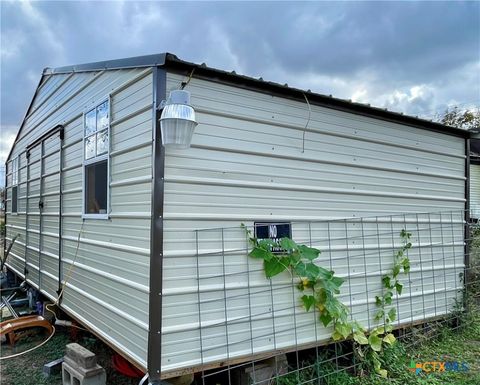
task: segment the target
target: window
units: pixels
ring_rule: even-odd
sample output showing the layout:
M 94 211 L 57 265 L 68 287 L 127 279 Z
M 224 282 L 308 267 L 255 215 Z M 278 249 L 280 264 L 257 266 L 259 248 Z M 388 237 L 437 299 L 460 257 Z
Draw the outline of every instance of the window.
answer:
M 83 212 L 85 217 L 108 218 L 108 213 L 109 157 L 109 125 L 110 121 L 109 104 L 108 99 L 84 114 L 84 203 Z
M 13 213 L 17 213 L 18 209 L 18 177 L 19 173 L 18 164 L 18 157 L 17 157 L 12 160 L 12 179 L 11 200 L 11 212 Z

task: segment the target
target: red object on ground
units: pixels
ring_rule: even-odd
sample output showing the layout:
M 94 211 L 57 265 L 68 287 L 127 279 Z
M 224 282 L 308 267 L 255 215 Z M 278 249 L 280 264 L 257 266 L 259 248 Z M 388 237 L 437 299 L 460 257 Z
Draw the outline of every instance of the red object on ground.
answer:
M 140 378 L 144 376 L 144 373 L 118 354 L 114 354 L 112 357 L 112 364 L 115 369 L 122 374 L 129 377 L 136 378 Z

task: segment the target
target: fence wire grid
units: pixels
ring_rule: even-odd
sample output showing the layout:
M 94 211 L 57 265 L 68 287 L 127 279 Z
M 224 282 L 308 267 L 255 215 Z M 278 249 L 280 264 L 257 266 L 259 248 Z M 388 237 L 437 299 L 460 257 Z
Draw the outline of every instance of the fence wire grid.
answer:
M 332 342 L 332 327 L 325 328 L 319 321 L 316 309 L 307 313 L 300 302 L 301 292 L 296 288 L 299 279 L 286 272 L 271 279 L 266 279 L 261 262 L 247 256 L 251 247 L 245 230 L 239 227 L 196 230 L 197 329 L 198 349 L 193 352 L 201 370 L 195 376 L 195 384 L 226 384 L 230 385 L 257 384 L 288 384 L 293 375 L 299 384 L 324 384 L 328 376 L 344 371 L 356 373 L 362 364 L 354 352 L 351 341 Z M 315 263 L 333 271 L 345 280 L 339 298 L 348 307 L 350 319 L 357 321 L 369 330 L 384 323 L 373 318 L 378 309 L 374 296 L 382 294 L 382 276 L 392 270 L 395 253 L 402 247 L 401 230 L 411 232 L 412 248 L 406 251 L 412 267 L 407 274 L 400 274 L 400 280 L 404 286 L 402 294 L 394 296 L 392 304 L 396 309 L 397 317 L 392 324 L 396 337 L 402 339 L 408 344 L 415 343 L 419 334 L 433 336 L 438 325 L 448 325 L 453 329 L 463 327 L 458 315 L 466 311 L 467 294 L 478 296 L 480 247 L 478 223 L 471 221 L 467 224 L 465 211 L 449 211 L 304 222 L 291 222 L 291 237 L 295 242 L 319 249 L 321 253 Z M 254 233 L 254 225 L 248 222 L 246 227 Z

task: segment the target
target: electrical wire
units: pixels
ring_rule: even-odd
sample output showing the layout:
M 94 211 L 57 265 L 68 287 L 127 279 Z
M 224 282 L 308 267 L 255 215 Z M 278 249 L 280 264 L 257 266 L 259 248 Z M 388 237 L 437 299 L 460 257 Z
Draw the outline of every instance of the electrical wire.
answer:
M 74 257 L 71 264 L 66 276 L 62 284 L 62 286 L 57 298 L 53 304 L 47 304 L 45 307 L 46 310 L 53 314 L 55 321 L 64 321 L 58 319 L 56 313 L 49 307 L 57 306 L 62 296 L 68 281 L 71 277 L 75 264 L 78 253 L 81 235 L 83 231 L 84 222 L 83 220 L 77 238 L 77 244 Z M 56 330 L 52 324 L 52 332 L 48 338 L 40 344 L 34 347 L 23 352 L 18 353 L 8 356 L 4 357 L 0 357 L 0 360 L 3 360 L 20 356 L 26 354 L 35 350 L 46 344 L 54 335 Z M 88 330 L 78 326 L 74 325 L 67 325 L 70 327 L 79 328 L 77 329 L 88 331 Z
M 311 117 L 311 106 L 307 98 L 306 94 L 302 92 L 308 106 L 309 110 L 308 118 L 306 124 L 304 128 L 302 139 L 302 153 L 306 152 L 305 151 L 305 138 L 306 130 L 310 121 Z
M 54 335 L 56 330 L 54 326 L 52 324 L 52 332 L 45 341 L 44 341 L 38 345 L 35 346 L 25 351 L 8 356 L 4 357 L 0 357 L 0 361 L 3 360 L 4 360 L 17 357 L 28 353 L 33 351 L 41 347 L 47 343 Z
M 147 373 L 140 379 L 142 380 L 140 380 L 138 385 L 143 385 L 146 379 L 147 381 L 148 377 L 148 373 Z
M 180 88 L 182 90 L 188 85 L 192 78 L 193 74 L 195 70 L 195 68 L 193 68 L 186 82 L 182 82 Z
M 61 289 L 58 295 L 56 300 L 51 304 L 47 304 L 45 307 L 46 310 L 53 314 L 55 321 L 59 321 L 56 314 L 50 307 L 57 306 L 62 297 L 68 281 L 71 277 L 75 266 L 76 259 L 77 259 L 80 242 L 80 238 L 83 231 L 84 222 L 83 220 L 78 234 L 76 247 L 75 254 L 66 276 L 62 284 Z M 82 330 L 89 331 L 85 329 L 75 325 L 68 325 Z

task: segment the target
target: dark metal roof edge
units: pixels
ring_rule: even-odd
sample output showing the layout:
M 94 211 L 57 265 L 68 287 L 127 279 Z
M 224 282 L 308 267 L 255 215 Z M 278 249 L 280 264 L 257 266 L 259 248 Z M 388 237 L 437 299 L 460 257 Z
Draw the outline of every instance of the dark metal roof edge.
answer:
M 250 88 L 268 91 L 304 101 L 304 95 L 306 95 L 310 102 L 322 106 L 356 114 L 408 125 L 441 133 L 450 134 L 466 138 L 470 136 L 469 131 L 424 119 L 395 112 L 365 104 L 350 101 L 312 92 L 310 90 L 306 91 L 277 83 L 238 74 L 212 68 L 204 64 L 199 65 L 194 63 L 184 61 L 172 54 L 166 52 L 165 63 L 166 68 L 190 71 L 195 68 L 195 75 L 203 75 L 215 79 L 227 81 Z
M 106 70 L 134 68 L 144 67 L 163 66 L 165 62 L 166 53 L 159 54 L 156 54 L 132 57 L 127 58 L 103 61 L 66 66 L 54 68 L 45 68 L 42 74 L 53 74 L 77 72 L 82 72 Z
M 325 95 L 302 90 L 277 83 L 242 75 L 213 68 L 203 64 L 197 64 L 181 60 L 176 55 L 169 53 L 162 53 L 133 57 L 52 68 L 45 68 L 28 108 L 6 160 L 7 163 L 10 158 L 11 153 L 23 126 L 25 118 L 29 112 L 39 88 L 45 76 L 64 73 L 94 71 L 158 66 L 181 71 L 190 71 L 195 68 L 195 74 L 204 76 L 213 80 L 221 80 L 251 89 L 271 92 L 298 100 L 305 100 L 303 95 L 307 95 L 308 99 L 315 104 L 334 109 L 411 126 L 436 132 L 468 138 L 474 135 L 466 130 L 407 115 L 368 105 Z

